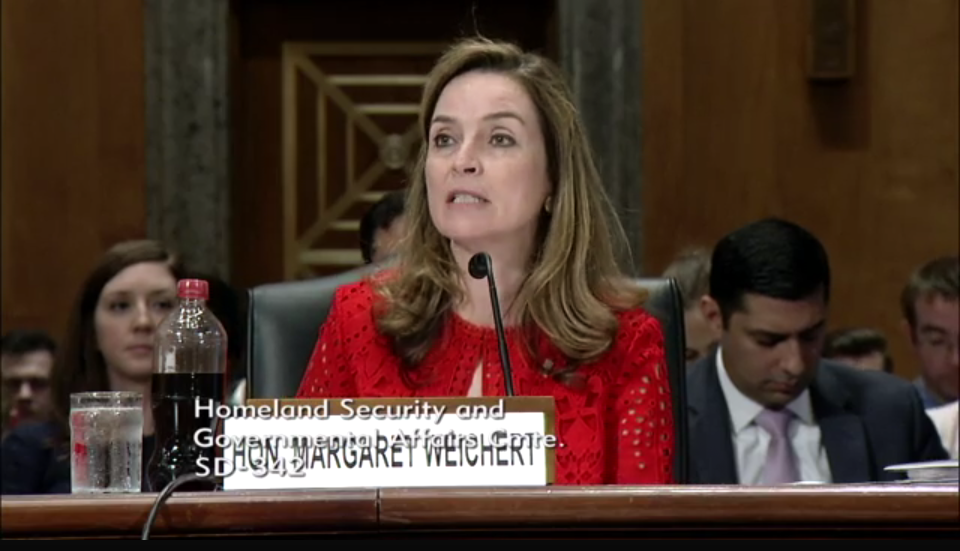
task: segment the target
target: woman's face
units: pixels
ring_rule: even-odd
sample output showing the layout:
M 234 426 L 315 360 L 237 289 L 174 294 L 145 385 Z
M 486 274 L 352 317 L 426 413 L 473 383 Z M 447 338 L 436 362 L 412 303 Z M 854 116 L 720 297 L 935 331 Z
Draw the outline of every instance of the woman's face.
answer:
M 120 272 L 104 286 L 95 310 L 94 322 L 98 347 L 104 358 L 108 371 L 112 376 L 132 380 L 141 381 L 150 377 L 153 367 L 155 329 L 159 323 L 174 307 L 177 301 L 176 281 L 167 264 L 159 262 L 145 262 L 129 266 Z
M 429 142 L 425 171 L 429 210 L 433 221 L 440 233 L 463 248 L 480 249 L 495 243 L 523 245 L 532 242 L 541 213 L 550 190 L 544 137 L 534 103 L 521 85 L 506 75 L 486 72 L 470 72 L 451 80 L 439 96 L 430 125 Z

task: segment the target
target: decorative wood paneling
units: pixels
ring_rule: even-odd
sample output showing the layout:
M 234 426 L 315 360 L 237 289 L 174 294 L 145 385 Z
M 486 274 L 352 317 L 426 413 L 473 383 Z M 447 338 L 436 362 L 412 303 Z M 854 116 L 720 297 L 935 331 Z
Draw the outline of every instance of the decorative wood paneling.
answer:
M 387 191 L 404 187 L 408 182 L 420 142 L 417 118 L 420 95 L 427 73 L 446 44 L 388 43 L 354 43 L 285 43 L 282 52 L 284 256 L 285 279 L 294 279 L 348 269 L 364 263 L 357 245 L 360 217 Z

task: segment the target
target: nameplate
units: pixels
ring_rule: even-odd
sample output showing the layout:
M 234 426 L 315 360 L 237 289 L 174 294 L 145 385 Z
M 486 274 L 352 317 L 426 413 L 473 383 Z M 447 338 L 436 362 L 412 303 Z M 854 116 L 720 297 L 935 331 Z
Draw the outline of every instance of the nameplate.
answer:
M 200 446 L 216 447 L 219 456 L 210 464 L 200 464 L 200 473 L 220 476 L 225 490 L 388 487 L 542 486 L 554 483 L 555 448 L 561 446 L 555 435 L 555 405 L 553 397 L 360 399 L 257 399 L 240 406 L 216 405 L 216 416 L 222 420 L 222 434 L 200 433 L 194 439 Z

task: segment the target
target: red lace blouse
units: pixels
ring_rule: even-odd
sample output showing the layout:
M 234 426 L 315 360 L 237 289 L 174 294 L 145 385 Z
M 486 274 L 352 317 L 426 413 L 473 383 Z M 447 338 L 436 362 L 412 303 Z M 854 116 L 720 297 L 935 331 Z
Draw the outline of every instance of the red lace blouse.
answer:
M 632 484 L 672 484 L 674 438 L 670 388 L 666 371 L 662 332 L 658 321 L 640 309 L 619 314 L 620 329 L 612 349 L 594 363 L 579 367 L 586 382 L 574 389 L 544 375 L 525 358 L 518 329 L 506 328 L 516 395 L 556 397 L 556 433 L 560 446 L 556 450 L 556 484 L 569 485 Z M 322 329 L 297 395 L 301 398 L 466 397 L 478 365 L 483 365 L 483 396 L 505 396 L 495 329 L 473 325 L 452 314 L 439 340 L 418 370 L 431 372 L 431 380 L 423 387 L 411 388 L 401 379 L 400 360 L 392 353 L 385 338 L 376 331 L 373 315 L 374 290 L 369 282 L 363 281 L 342 286 L 337 292 L 328 317 Z M 561 366 L 562 355 L 544 339 L 545 360 Z

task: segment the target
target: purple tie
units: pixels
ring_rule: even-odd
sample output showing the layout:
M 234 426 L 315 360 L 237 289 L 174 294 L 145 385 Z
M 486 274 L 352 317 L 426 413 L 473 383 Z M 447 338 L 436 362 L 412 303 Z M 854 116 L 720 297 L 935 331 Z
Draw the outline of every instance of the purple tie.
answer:
M 767 485 L 787 484 L 800 481 L 788 432 L 789 424 L 793 417 L 789 410 L 774 410 L 766 409 L 757 416 L 755 422 L 770 435 L 771 439 L 767 453 L 766 461 L 763 471 L 762 484 Z

